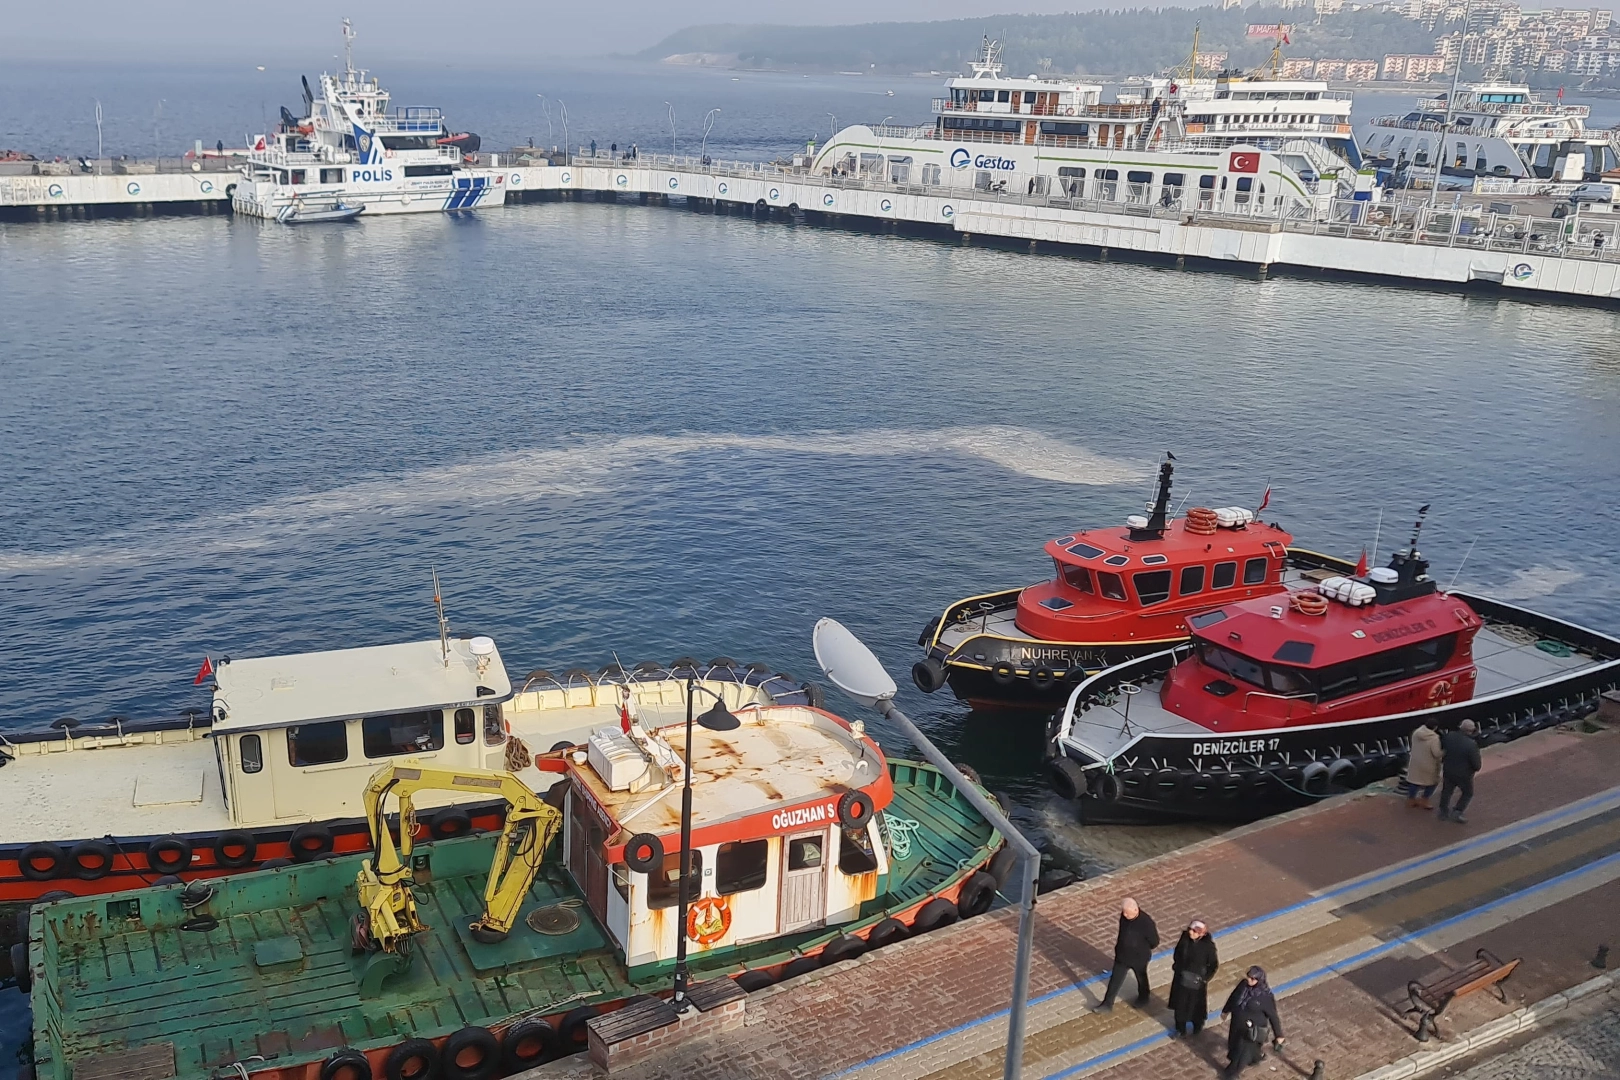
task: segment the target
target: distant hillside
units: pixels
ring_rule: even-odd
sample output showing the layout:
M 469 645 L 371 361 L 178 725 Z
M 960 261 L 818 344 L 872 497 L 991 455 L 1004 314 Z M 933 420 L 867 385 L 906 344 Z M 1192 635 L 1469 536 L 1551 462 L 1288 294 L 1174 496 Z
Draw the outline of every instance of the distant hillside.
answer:
M 965 71 L 984 34 L 1003 40 L 1006 73 L 1020 75 L 1040 72 L 1115 74 L 1155 72 L 1184 62 L 1189 53 L 1195 24 L 1201 24 L 1200 51 L 1227 49 L 1233 66 L 1256 65 L 1269 54 L 1270 42 L 1245 37 L 1248 23 L 1291 22 L 1298 28 L 1284 55 L 1379 59 L 1386 53 L 1429 53 L 1438 34 L 1400 15 L 1363 11 L 1327 17 L 1317 24 L 1309 9 L 1250 8 L 1225 10 L 1207 7 L 1147 9 L 1053 15 L 1009 15 L 935 22 L 880 23 L 826 27 L 746 25 L 695 26 L 674 33 L 638 56 L 652 61 L 678 57 L 694 62 L 748 67 L 903 73 L 922 71 Z

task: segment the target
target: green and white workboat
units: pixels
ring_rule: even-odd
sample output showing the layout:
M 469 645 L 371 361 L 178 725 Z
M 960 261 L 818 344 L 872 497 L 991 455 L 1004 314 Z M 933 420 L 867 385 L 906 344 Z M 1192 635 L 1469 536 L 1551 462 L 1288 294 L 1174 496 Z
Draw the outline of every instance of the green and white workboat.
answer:
M 888 759 L 863 729 L 817 707 L 782 705 L 710 710 L 700 727 L 645 728 L 626 708 L 621 723 L 594 731 L 586 743 L 535 760 L 565 778 L 542 799 L 510 773 L 396 762 L 376 773 L 365 795 L 376 851 L 241 874 L 36 905 L 27 927 L 35 1067 L 40 1080 L 113 1076 L 349 1080 L 380 1078 L 486 1080 L 586 1049 L 591 1018 L 671 992 L 678 954 L 686 955 L 699 1008 L 988 910 L 996 895 L 1002 837 L 938 771 L 923 763 Z M 449 785 L 507 797 L 504 831 L 413 845 L 413 829 L 390 832 L 391 814 L 412 820 L 414 792 Z M 691 780 L 689 871 L 682 889 L 682 792 Z

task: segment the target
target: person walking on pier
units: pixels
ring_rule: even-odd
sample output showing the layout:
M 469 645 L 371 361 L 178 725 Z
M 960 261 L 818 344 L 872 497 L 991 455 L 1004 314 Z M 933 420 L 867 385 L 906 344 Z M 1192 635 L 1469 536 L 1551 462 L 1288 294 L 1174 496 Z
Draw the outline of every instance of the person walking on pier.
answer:
M 1175 1037 L 1181 1037 L 1190 1023 L 1192 1036 L 1203 1030 L 1208 1011 L 1207 998 L 1207 984 L 1220 967 L 1216 944 L 1203 920 L 1195 919 L 1184 930 L 1174 950 L 1172 979 L 1168 1001 L 1175 1017 Z
M 1442 756 L 1441 740 L 1438 731 L 1423 723 L 1415 729 L 1411 736 L 1408 768 L 1401 787 L 1407 796 L 1409 807 L 1431 809 L 1430 799 L 1439 781 Z
M 1229 1063 L 1223 1075 L 1228 1080 L 1235 1078 L 1249 1065 L 1257 1063 L 1265 1057 L 1264 1044 L 1270 1036 L 1273 1049 L 1280 1049 L 1285 1041 L 1273 994 L 1269 988 L 1263 967 L 1252 966 L 1240 980 L 1223 1006 L 1222 1016 L 1230 1016 L 1228 1044 Z
M 1473 778 L 1481 767 L 1480 749 L 1475 739 L 1477 726 L 1472 719 L 1464 719 L 1456 730 L 1447 731 L 1442 737 L 1442 784 L 1438 815 L 1441 820 L 1451 820 L 1461 824 L 1467 822 L 1464 814 L 1474 794 Z M 1461 793 L 1453 810 L 1451 803 L 1453 792 Z
M 1122 904 L 1111 974 L 1103 1000 L 1095 1008 L 1099 1011 L 1109 1011 L 1123 986 L 1125 975 L 1129 972 L 1135 975 L 1137 991 L 1135 1002 L 1139 1008 L 1147 1005 L 1150 999 L 1147 969 L 1153 951 L 1159 944 L 1159 935 L 1153 919 L 1131 898 L 1126 898 Z

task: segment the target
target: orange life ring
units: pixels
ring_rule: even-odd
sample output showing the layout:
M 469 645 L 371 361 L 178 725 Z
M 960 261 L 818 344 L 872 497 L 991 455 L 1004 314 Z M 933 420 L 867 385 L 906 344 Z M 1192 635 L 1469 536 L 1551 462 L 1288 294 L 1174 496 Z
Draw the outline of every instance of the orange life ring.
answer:
M 1329 608 L 1329 600 L 1319 593 L 1311 592 L 1296 592 L 1291 595 L 1290 600 L 1291 606 L 1302 614 L 1313 616 L 1322 616 L 1326 614 Z
M 1428 696 L 1429 707 L 1438 707 L 1446 705 L 1452 702 L 1454 696 L 1455 688 L 1452 682 L 1448 680 L 1441 680 L 1431 686 Z
M 725 936 L 731 927 L 732 919 L 728 898 L 717 896 L 699 897 L 689 906 L 686 924 L 686 931 L 688 938 L 702 945 L 712 944 Z
M 1185 522 L 1185 531 L 1195 535 L 1214 535 L 1218 529 L 1218 516 L 1214 510 L 1206 507 L 1195 507 L 1187 511 Z

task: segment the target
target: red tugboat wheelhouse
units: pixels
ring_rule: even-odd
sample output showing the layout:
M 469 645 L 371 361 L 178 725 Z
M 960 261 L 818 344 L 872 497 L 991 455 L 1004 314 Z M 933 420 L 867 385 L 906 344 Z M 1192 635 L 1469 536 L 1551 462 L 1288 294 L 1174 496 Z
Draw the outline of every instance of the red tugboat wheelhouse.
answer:
M 974 705 L 1057 711 L 1076 684 L 1102 669 L 1187 640 L 1189 617 L 1229 601 L 1279 594 L 1308 569 L 1350 573 L 1351 563 L 1291 547 L 1293 536 L 1276 524 L 1263 524 L 1249 509 L 1195 507 L 1179 518 L 1169 510 L 1174 457 L 1168 454 L 1160 467 L 1157 492 L 1147 515 L 1128 518 L 1124 528 L 1086 529 L 1045 544 L 1057 572 L 1048 582 L 958 600 L 923 630 L 918 642 L 928 654 L 913 666 L 913 682 L 926 694 L 948 684 L 957 697 Z
M 1596 710 L 1601 693 L 1620 685 L 1620 639 L 1487 599 L 1439 589 L 1416 545 L 1423 507 L 1410 544 L 1384 567 L 1351 577 L 1319 569 L 1285 593 L 1231 603 L 1192 617 L 1190 643 L 1108 669 L 1078 685 L 1057 725 L 1050 768 L 1053 787 L 1091 821 L 1127 821 L 1171 818 L 1250 819 L 1398 774 L 1405 767 L 1410 734 L 1421 722 L 1442 730 L 1472 718 L 1484 744 L 1503 742 Z

